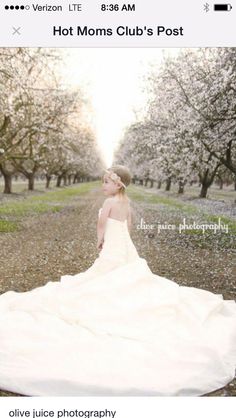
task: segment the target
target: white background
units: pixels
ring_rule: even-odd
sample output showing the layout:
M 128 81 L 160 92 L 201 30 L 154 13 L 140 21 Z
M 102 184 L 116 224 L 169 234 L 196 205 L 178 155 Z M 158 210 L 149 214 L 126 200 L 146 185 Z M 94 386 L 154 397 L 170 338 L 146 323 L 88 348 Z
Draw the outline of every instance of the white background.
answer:
M 204 11 L 205 2 L 184 0 L 172 1 L 135 0 L 136 12 L 101 12 L 100 7 L 103 1 L 91 0 L 82 1 L 56 0 L 40 0 L 33 2 L 25 0 L 16 0 L 10 1 L 6 0 L 1 2 L 0 9 L 0 21 L 1 25 L 0 38 L 0 46 L 35 46 L 92 47 L 158 47 L 163 46 L 167 47 L 230 46 L 236 46 L 236 18 L 235 14 L 236 8 L 235 3 L 231 2 L 233 9 L 228 12 L 217 12 L 213 10 L 214 1 L 209 3 L 209 13 Z M 184 36 L 161 36 L 125 37 L 116 35 L 116 27 L 122 25 L 132 27 L 145 25 L 154 29 L 159 25 L 168 28 L 176 28 L 183 27 Z M 72 36 L 53 36 L 53 25 L 67 28 L 71 26 L 76 30 L 77 26 L 113 28 L 113 36 L 100 37 L 90 36 L 86 37 Z M 63 12 L 35 12 L 32 8 L 32 3 L 36 4 L 63 5 Z M 18 11 L 5 10 L 5 4 L 21 5 L 22 4 L 30 6 L 30 10 Z M 69 4 L 82 3 L 82 12 L 69 12 Z M 120 0 L 106 3 L 112 3 L 121 5 L 134 2 Z M 21 35 L 13 34 L 13 27 L 20 27 Z

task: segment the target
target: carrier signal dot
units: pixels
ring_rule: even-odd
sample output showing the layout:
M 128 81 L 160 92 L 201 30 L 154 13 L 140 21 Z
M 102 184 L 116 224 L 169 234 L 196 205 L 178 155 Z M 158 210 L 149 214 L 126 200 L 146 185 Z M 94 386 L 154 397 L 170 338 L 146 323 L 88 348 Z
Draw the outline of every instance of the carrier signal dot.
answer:
M 12 5 L 8 6 L 10 5 L 5 5 L 5 10 L 10 10 L 8 9 L 13 10 L 15 9 L 18 10 L 20 9 L 23 10 L 27 8 L 27 6 L 25 7 L 24 5 L 18 6 L 20 5 L 13 6 L 15 5 Z

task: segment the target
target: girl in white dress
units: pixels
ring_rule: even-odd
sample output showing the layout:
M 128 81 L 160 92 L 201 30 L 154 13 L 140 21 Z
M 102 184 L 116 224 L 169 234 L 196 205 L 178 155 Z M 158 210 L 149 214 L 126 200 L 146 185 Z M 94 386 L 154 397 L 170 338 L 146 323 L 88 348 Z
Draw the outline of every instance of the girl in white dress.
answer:
M 125 191 L 130 182 L 129 170 L 123 166 L 114 166 L 104 174 L 103 191 L 107 197 L 101 209 L 97 225 L 97 245 L 99 255 L 90 268 L 73 276 L 69 275 L 62 276 L 59 282 L 50 281 L 45 285 L 23 293 L 9 291 L 0 296 L 0 388 L 22 394 L 42 396 L 199 396 L 223 387 L 235 377 L 236 357 L 236 304 L 234 300 L 224 300 L 222 295 L 192 287 L 181 286 L 169 279 L 152 273 L 145 259 L 140 257 L 130 236 L 131 216 L 130 203 Z
M 100 216 L 98 220 L 97 228 L 98 240 L 97 247 L 100 251 L 104 242 L 104 235 L 106 223 L 108 217 L 122 222 L 126 220 L 129 232 L 131 227 L 131 212 L 130 201 L 125 192 L 126 188 L 130 182 L 131 178 L 129 171 L 125 167 L 119 166 L 114 167 L 118 173 L 122 176 L 123 180 L 122 183 L 121 178 L 115 171 L 111 172 L 111 170 L 107 170 L 103 177 L 103 186 L 102 184 L 103 193 L 109 197 L 104 201 L 103 206 L 100 211 Z

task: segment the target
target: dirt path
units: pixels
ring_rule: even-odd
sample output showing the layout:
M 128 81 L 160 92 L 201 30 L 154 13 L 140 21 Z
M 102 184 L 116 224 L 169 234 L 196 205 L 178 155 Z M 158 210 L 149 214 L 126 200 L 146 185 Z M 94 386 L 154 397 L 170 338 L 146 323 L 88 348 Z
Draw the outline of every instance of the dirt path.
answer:
M 236 260 L 234 248 L 223 248 L 224 240 L 218 246 L 217 237 L 212 233 L 212 241 L 205 246 L 200 246 L 195 244 L 205 240 L 202 235 L 195 236 L 180 234 L 178 230 L 172 231 L 168 230 L 158 233 L 156 227 L 153 231 L 147 230 L 138 230 L 135 226 L 133 234 L 135 243 L 140 250 L 140 255 L 147 259 L 149 265 L 152 271 L 160 276 L 164 276 L 176 282 L 181 285 L 197 287 L 217 293 L 222 293 L 225 299 L 232 299 L 236 300 L 236 285 L 235 281 L 236 273 Z M 146 224 L 154 225 L 158 223 L 164 224 L 167 220 L 171 224 L 171 215 L 162 205 L 132 202 L 136 213 L 136 226 L 142 217 Z
M 22 222 L 22 231 L 5 234 L 0 234 L 0 244 L 1 248 L 0 263 L 0 293 L 13 289 L 19 291 L 25 291 L 44 284 L 51 280 L 59 280 L 60 276 L 66 274 L 75 274 L 89 267 L 97 256 L 96 245 L 96 215 L 99 205 L 102 204 L 103 196 L 98 194 L 95 189 L 82 197 L 76 197 L 59 212 L 53 213 L 46 213 L 35 216 L 26 217 Z
M 75 274 L 88 268 L 94 261 L 98 255 L 96 248 L 96 223 L 99 209 L 104 201 L 104 197 L 100 190 L 96 188 L 82 196 L 76 196 L 59 212 L 26 217 L 23 222 L 23 229 L 19 232 L 0 234 L 0 294 L 8 290 L 25 291 L 46 284 L 49 280 L 58 281 L 63 274 Z M 218 293 L 222 293 L 226 299 L 236 299 L 236 292 L 233 284 L 234 271 L 233 252 L 229 251 L 225 253 L 190 247 L 190 242 L 168 232 L 159 234 L 137 229 L 141 217 L 151 223 L 162 219 L 166 213 L 159 207 L 142 202 L 133 201 L 132 204 L 134 212 L 132 237 L 140 256 L 146 259 L 153 273 L 166 277 L 182 285 L 198 287 Z M 236 379 L 223 389 L 204 396 L 236 396 Z M 17 396 L 9 392 L 0 392 L 0 396 Z M 222 254 L 225 258 L 222 266 Z

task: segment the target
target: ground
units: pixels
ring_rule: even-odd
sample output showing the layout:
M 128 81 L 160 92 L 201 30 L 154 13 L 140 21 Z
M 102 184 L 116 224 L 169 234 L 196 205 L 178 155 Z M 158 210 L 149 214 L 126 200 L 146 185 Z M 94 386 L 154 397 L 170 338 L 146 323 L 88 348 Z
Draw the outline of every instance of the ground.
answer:
M 236 299 L 235 275 L 236 271 L 235 260 L 235 205 L 232 192 L 228 194 L 232 199 L 219 199 L 216 191 L 214 199 L 198 199 L 188 192 L 180 198 L 174 191 L 168 195 L 164 192 L 131 185 L 128 194 L 132 201 L 133 221 L 131 236 L 140 255 L 146 259 L 153 273 L 163 276 L 185 286 L 192 286 L 223 294 L 225 299 Z M 0 233 L 0 294 L 9 290 L 21 292 L 46 284 L 49 280 L 58 281 L 63 274 L 75 274 L 88 268 L 99 254 L 96 248 L 96 222 L 99 209 L 102 205 L 104 198 L 98 182 L 62 187 L 60 191 L 56 186 L 46 192 L 39 183 L 34 192 L 28 192 L 24 188 L 10 196 L 0 195 L 0 217 L 3 221 L 3 230 L 16 222 L 20 229 Z M 229 225 L 229 231 L 206 231 L 204 235 L 201 231 L 190 231 L 180 234 L 178 228 L 184 217 L 188 223 L 205 221 L 217 223 L 218 216 Z M 206 396 L 236 396 L 236 379 L 225 387 Z M 169 229 L 158 231 L 158 225 L 176 225 L 174 230 Z M 10 392 L 0 391 L 0 396 L 21 396 Z M 141 218 L 149 229 L 139 229 Z

